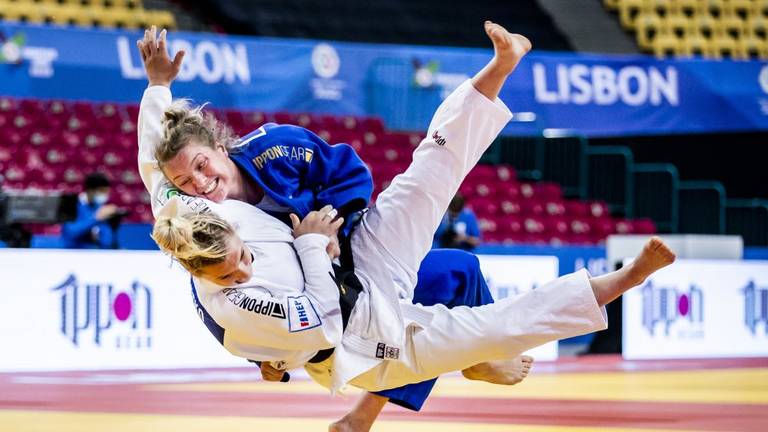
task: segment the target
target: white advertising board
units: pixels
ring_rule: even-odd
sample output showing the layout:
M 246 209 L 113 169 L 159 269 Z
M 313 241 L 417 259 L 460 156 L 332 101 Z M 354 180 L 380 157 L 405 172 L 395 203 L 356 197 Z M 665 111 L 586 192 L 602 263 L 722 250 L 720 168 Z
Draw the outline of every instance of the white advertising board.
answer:
M 183 368 L 246 366 L 245 360 L 234 357 L 224 350 L 201 322 L 192 303 L 189 275 L 167 257 L 157 251 L 97 251 L 0 249 L 0 278 L 3 282 L 3 297 L 0 303 L 0 339 L 3 349 L 0 359 L 0 371 L 93 370 L 124 369 Z M 558 261 L 553 257 L 526 257 L 484 256 L 479 258 L 494 298 L 498 299 L 518 294 L 557 277 Z M 557 359 L 557 342 L 552 342 L 530 352 L 538 361 Z
M 478 255 L 481 268 L 493 297 L 497 300 L 517 295 L 531 290 L 538 286 L 555 279 L 558 277 L 558 258 L 549 256 L 514 256 L 492 255 Z M 558 342 L 554 341 L 533 349 L 526 353 L 532 356 L 538 361 L 550 361 L 558 359 Z
M 80 251 L 0 249 L 0 279 L 3 285 L 0 306 L 0 335 L 3 353 L 0 357 L 0 371 L 132 369 L 242 366 L 249 364 L 245 360 L 234 357 L 224 350 L 201 322 L 192 303 L 189 275 L 167 257 L 156 251 Z
M 714 358 L 721 357 L 768 357 L 768 261 L 679 260 L 672 265 L 661 270 L 648 279 L 644 285 L 634 288 L 623 296 L 623 356 L 627 359 Z

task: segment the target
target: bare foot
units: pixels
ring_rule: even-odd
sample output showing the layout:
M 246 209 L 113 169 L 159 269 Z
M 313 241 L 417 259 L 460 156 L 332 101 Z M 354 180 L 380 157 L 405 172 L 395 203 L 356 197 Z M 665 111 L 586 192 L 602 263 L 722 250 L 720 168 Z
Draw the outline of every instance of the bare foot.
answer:
M 330 425 L 328 431 L 331 432 L 369 432 L 372 425 L 366 422 L 362 421 L 357 421 L 353 419 L 346 415 L 345 417 L 335 422 Z
M 487 34 L 493 43 L 495 55 L 491 63 L 492 68 L 496 69 L 501 73 L 508 76 L 514 69 L 526 53 L 531 50 L 531 42 L 525 37 L 519 34 L 514 34 L 509 32 L 503 27 L 490 21 L 486 21 L 484 26 Z
M 483 381 L 495 384 L 506 385 L 514 385 L 520 382 L 527 377 L 534 361 L 533 357 L 522 355 L 511 360 L 487 362 L 473 366 L 462 371 L 463 376 L 468 379 Z
M 386 397 L 372 393 L 366 392 L 361 397 L 355 405 L 354 408 L 341 419 L 329 425 L 329 432 L 369 432 L 377 417 L 389 399 Z
M 659 237 L 653 236 L 645 245 L 643 249 L 633 262 L 627 266 L 628 268 L 627 276 L 634 286 L 642 285 L 650 275 L 662 268 L 673 263 L 677 257 L 674 253 Z
M 590 279 L 590 283 L 596 299 L 599 306 L 606 305 L 620 296 L 629 289 L 643 284 L 646 278 L 658 270 L 673 263 L 676 257 L 673 251 L 658 237 L 652 237 L 645 245 L 633 262 L 614 272 Z

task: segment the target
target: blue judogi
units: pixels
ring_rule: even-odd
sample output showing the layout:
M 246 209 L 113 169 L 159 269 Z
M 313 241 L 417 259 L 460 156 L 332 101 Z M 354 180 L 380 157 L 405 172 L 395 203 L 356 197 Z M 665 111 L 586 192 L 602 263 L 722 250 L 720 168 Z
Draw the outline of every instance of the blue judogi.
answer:
M 480 270 L 478 258 L 472 254 L 458 249 L 432 249 L 422 262 L 418 272 L 418 280 L 415 290 L 413 303 L 428 306 L 442 304 L 449 308 L 457 306 L 479 306 L 494 302 L 484 277 Z M 419 411 L 429 395 L 437 379 L 424 381 L 393 389 L 377 392 L 381 396 L 389 397 L 390 402 L 415 411 Z
M 279 205 L 303 218 L 312 210 L 318 210 L 329 203 L 348 220 L 343 233 L 348 235 L 351 219 L 348 215 L 367 207 L 373 191 L 373 183 L 370 171 L 351 146 L 344 144 L 330 145 L 311 131 L 297 126 L 268 123 L 242 138 L 239 145 L 230 153 L 230 157 L 244 173 L 261 187 L 267 195 Z M 287 212 L 269 212 L 283 221 L 287 221 Z
M 372 174 L 351 146 L 344 144 L 330 145 L 311 131 L 297 126 L 269 123 L 243 137 L 236 149 L 230 152 L 230 157 L 247 177 L 253 180 L 280 209 L 267 212 L 289 224 L 288 213 L 293 212 L 303 219 L 309 212 L 330 204 L 347 220 L 342 232 L 347 236 L 352 228 L 352 214 L 365 208 L 370 200 L 373 189 Z M 413 302 L 425 305 L 443 304 L 450 308 L 458 305 L 479 306 L 493 301 L 480 269 L 477 256 L 458 250 L 442 249 L 429 252 L 420 266 Z M 390 402 L 418 412 L 431 391 L 436 379 L 376 393 L 390 398 Z

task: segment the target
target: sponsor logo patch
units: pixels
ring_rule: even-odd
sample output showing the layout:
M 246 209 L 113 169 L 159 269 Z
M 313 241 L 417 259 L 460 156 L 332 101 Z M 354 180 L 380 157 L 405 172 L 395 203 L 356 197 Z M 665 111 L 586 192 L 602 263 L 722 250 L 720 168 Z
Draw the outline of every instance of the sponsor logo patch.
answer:
M 376 351 L 376 357 L 380 359 L 391 359 L 395 360 L 399 359 L 399 348 L 395 348 L 387 345 L 383 343 L 378 343 Z
M 301 296 L 297 297 L 287 297 L 287 304 L 289 324 L 289 332 L 295 332 L 302 331 L 314 328 L 323 324 L 322 323 L 309 298 L 305 296 Z
M 291 160 L 296 160 L 311 164 L 314 155 L 313 150 L 299 146 L 295 146 L 291 147 L 283 145 L 276 145 L 267 149 L 251 160 L 255 167 L 260 170 L 269 162 L 281 158 L 288 158 Z
M 238 289 L 234 288 L 222 290 L 229 301 L 240 308 L 254 313 L 281 319 L 287 319 L 285 308 L 282 304 L 262 299 L 254 299 L 249 297 Z
M 446 140 L 440 135 L 439 135 L 438 131 L 435 131 L 432 136 L 433 139 L 438 145 L 443 146 L 446 144 Z

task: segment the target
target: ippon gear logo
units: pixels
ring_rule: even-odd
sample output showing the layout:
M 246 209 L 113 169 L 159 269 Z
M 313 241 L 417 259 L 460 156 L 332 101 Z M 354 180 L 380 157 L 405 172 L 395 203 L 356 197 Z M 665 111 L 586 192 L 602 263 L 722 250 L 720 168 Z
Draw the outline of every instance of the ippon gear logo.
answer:
M 752 334 L 756 336 L 758 324 L 762 322 L 764 326 L 764 333 L 768 336 L 768 286 L 758 286 L 754 281 L 750 281 L 743 289 L 745 308 L 745 324 Z
M 275 145 L 265 150 L 252 160 L 257 169 L 261 170 L 267 162 L 280 158 L 287 158 L 304 162 L 308 164 L 312 163 L 314 153 L 312 149 L 299 146 L 295 146 L 291 147 L 283 145 Z
M 123 349 L 146 349 L 151 347 L 152 312 L 152 296 L 150 287 L 138 281 L 134 281 L 123 291 L 108 282 L 80 282 L 75 274 L 71 274 L 64 280 L 50 290 L 60 295 L 60 332 L 76 346 L 93 345 L 100 347 L 107 346 Z
M 694 285 L 690 285 L 688 292 L 682 292 L 674 287 L 656 287 L 650 281 L 642 288 L 643 302 L 643 325 L 651 335 L 655 335 L 657 324 L 663 324 L 665 336 L 669 336 L 672 323 L 681 320 L 687 320 L 691 323 L 698 324 L 703 322 L 703 291 Z
M 236 288 L 228 288 L 223 290 L 223 292 L 229 301 L 240 308 L 254 313 L 281 319 L 286 319 L 286 314 L 284 306 L 281 304 L 266 300 L 259 300 L 251 298 Z

